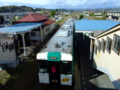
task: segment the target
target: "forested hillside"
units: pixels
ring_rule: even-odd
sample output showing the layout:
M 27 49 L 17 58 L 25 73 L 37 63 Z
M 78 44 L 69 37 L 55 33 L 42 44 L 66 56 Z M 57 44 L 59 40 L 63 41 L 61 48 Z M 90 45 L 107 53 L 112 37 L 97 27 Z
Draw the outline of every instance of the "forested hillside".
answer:
M 0 8 L 0 13 L 13 12 L 26 12 L 27 11 L 28 12 L 40 10 L 40 8 L 37 8 L 33 9 L 32 7 L 22 6 L 3 6 L 1 7 Z

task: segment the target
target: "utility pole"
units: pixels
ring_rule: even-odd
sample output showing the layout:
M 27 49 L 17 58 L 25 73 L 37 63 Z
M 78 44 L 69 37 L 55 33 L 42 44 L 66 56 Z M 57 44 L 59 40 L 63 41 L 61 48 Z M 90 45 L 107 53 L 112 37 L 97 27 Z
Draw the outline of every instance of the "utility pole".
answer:
M 104 14 L 105 10 L 105 5 L 106 3 L 104 1 L 103 10 L 103 17 L 105 13 Z
M 93 6 L 93 15 L 95 18 L 95 6 Z

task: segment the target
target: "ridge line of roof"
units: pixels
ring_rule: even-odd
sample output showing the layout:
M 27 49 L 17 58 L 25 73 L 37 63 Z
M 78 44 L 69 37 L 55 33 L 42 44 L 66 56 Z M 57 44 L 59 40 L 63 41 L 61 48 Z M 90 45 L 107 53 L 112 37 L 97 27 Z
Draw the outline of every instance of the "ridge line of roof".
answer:
M 29 14 L 37 21 L 38 21 L 34 16 L 33 14 Z

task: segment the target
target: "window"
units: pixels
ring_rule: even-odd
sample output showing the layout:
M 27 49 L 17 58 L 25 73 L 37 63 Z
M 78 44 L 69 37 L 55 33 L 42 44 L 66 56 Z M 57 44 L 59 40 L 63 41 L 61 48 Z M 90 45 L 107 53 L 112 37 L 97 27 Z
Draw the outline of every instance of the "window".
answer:
M 104 39 L 102 39 L 101 48 L 104 53 L 105 50 L 105 43 L 106 43 Z
M 31 32 L 31 36 L 36 36 L 36 33 L 35 32 Z
M 109 54 L 111 51 L 112 39 L 111 40 L 108 36 L 106 42 L 107 40 L 106 44 L 107 42 L 106 49 L 108 52 Z
M 46 29 L 46 33 L 50 30 L 50 26 L 49 25 Z
M 62 61 L 61 64 L 61 74 L 71 74 L 72 72 L 72 62 L 70 61 Z
M 38 66 L 40 74 L 41 73 L 48 73 L 48 63 L 49 62 L 40 60 L 39 62 L 38 60 Z
M 2 45 L 3 52 L 7 51 L 8 49 L 8 43 L 7 42 L 3 44 Z
M 101 43 L 99 39 L 98 41 L 98 51 L 100 52 L 101 47 Z
M 113 40 L 114 42 L 112 48 L 118 55 L 120 51 L 120 36 L 114 35 Z
M 97 45 L 95 45 L 95 49 L 94 50 L 95 54 L 97 54 Z
M 11 52 L 14 48 L 14 46 L 12 42 L 10 45 L 9 43 L 9 51 Z

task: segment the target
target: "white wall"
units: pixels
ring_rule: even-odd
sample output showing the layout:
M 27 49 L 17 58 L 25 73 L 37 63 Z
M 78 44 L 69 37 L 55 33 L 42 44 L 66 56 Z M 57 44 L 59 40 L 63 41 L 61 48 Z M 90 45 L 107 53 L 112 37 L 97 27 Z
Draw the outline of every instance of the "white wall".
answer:
M 51 32 L 53 31 L 55 27 L 55 23 L 53 23 L 45 27 L 43 28 L 45 29 L 38 31 L 33 31 L 29 32 L 30 40 L 39 40 L 43 41 L 46 36 Z M 36 36 L 31 36 L 31 32 L 35 32 L 36 34 Z M 47 27 L 48 29 L 50 26 L 50 29 L 47 33 L 46 31 Z M 40 28 L 39 27 L 39 29 L 40 29 Z
M 33 31 L 29 32 L 29 33 L 31 41 L 32 40 L 40 40 L 41 39 L 40 32 L 41 31 Z M 31 32 L 35 32 L 36 34 L 36 36 L 31 36 Z
M 44 35 L 46 35 L 53 31 L 55 27 L 55 23 L 53 23 L 49 25 L 44 28 Z M 48 29 L 50 26 L 50 29 L 47 33 L 46 31 L 47 27 Z
M 3 43 L 8 42 L 8 45 L 15 42 L 13 42 L 13 39 L 10 39 L 10 38 L 2 38 L 0 37 L 0 43 L 1 43 L 1 46 L 0 46 L 0 64 L 5 62 L 8 63 L 13 61 L 16 60 L 16 53 L 15 53 L 15 48 L 11 52 L 9 51 L 9 47 L 7 51 L 3 52 L 3 50 L 2 50 L 2 45 Z M 7 62 L 6 62 L 7 61 Z
M 97 56 L 94 52 L 94 60 L 96 65 L 100 67 L 102 67 L 106 69 L 110 72 L 111 75 L 108 76 L 112 76 L 113 80 L 120 80 L 120 55 L 116 54 L 111 47 L 111 53 L 109 54 L 105 48 L 105 50 L 104 54 L 102 50 L 100 50 L 100 53 L 97 49 Z M 120 36 L 120 30 L 117 31 L 107 35 L 103 36 L 100 38 L 96 40 L 95 41 L 96 46 L 97 44 L 97 40 L 100 40 L 101 42 L 102 38 L 106 41 L 107 36 L 108 37 L 112 39 L 113 41 L 113 37 L 115 33 L 116 34 Z M 101 71 L 103 71 L 102 69 Z M 113 45 L 113 42 L 112 43 Z M 120 84 L 120 81 L 119 82 Z

